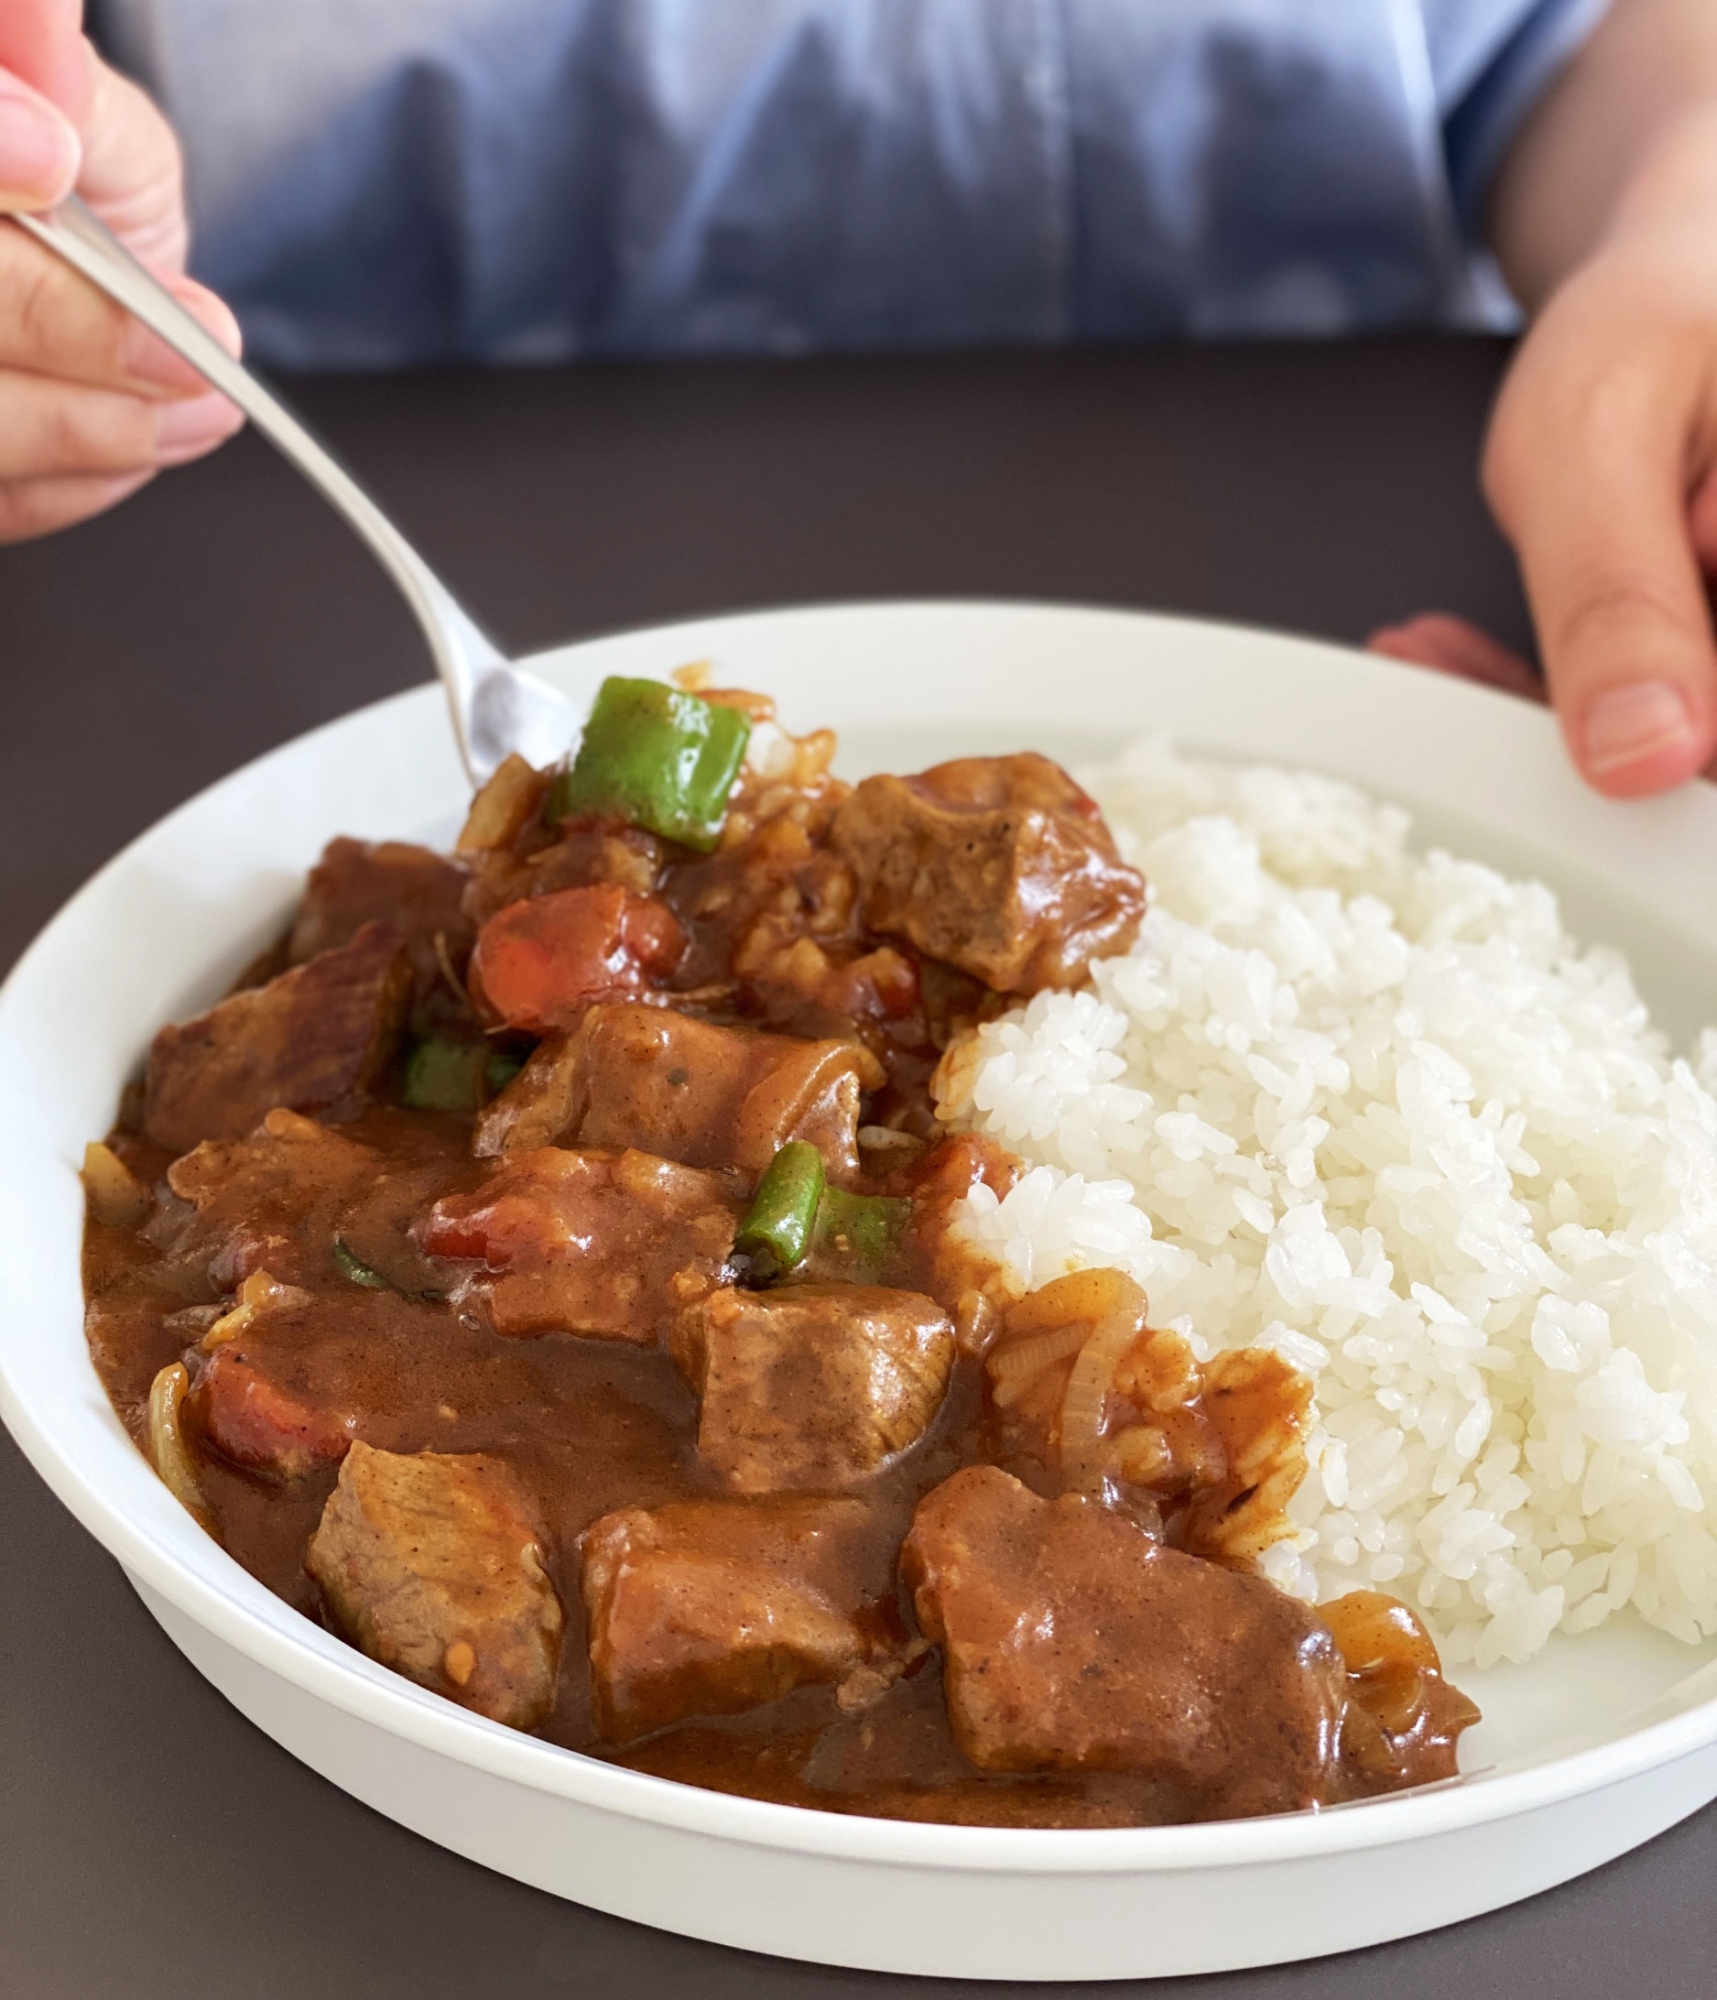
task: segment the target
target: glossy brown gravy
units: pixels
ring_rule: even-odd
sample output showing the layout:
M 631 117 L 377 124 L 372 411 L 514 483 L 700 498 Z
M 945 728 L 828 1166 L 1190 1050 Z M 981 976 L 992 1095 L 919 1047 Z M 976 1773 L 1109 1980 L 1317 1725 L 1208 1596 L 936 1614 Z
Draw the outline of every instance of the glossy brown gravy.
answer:
M 802 1806 L 878 1816 L 1001 1825 L 1110 1826 L 1194 1820 L 1224 1809 L 1212 1795 L 1121 1770 L 979 1770 L 950 1729 L 940 1650 L 924 1641 L 898 1557 L 920 1501 L 965 1466 L 996 1465 L 1048 1499 L 1059 1491 L 1048 1411 L 1067 1372 L 1046 1374 L 1047 1389 L 1000 1408 L 977 1339 L 962 1340 L 940 1408 L 922 1438 L 865 1482 L 866 1530 L 848 1554 L 842 1596 L 906 1666 L 868 1705 L 848 1710 L 830 1685 L 806 1686 L 743 1712 L 679 1722 L 621 1747 L 601 1741 L 594 1717 L 579 1545 L 600 1516 L 728 1491 L 699 1456 L 697 1400 L 665 1346 L 550 1332 L 524 1339 L 499 1335 L 409 1233 L 433 1202 L 480 1188 L 492 1162 L 474 1158 L 471 1114 L 405 1108 L 397 1068 L 323 1117 L 378 1156 L 376 1173 L 308 1210 L 258 1194 L 249 1223 L 288 1242 L 298 1301 L 259 1316 L 223 1349 L 385 1453 L 483 1454 L 509 1466 L 540 1523 L 546 1568 L 567 1619 L 546 1740 L 676 1781 Z M 710 859 L 664 856 L 622 829 L 546 827 L 537 819 L 474 863 L 463 895 L 467 934 L 449 939 L 460 909 L 426 868 L 395 912 L 414 946 L 416 1028 L 434 1030 L 470 1011 L 446 963 L 470 950 L 470 932 L 498 911 L 581 882 L 644 878 L 687 933 L 687 950 L 660 996 L 672 1009 L 798 1036 L 859 1035 L 880 1061 L 884 1082 L 867 1094 L 867 1116 L 921 1138 L 935 1132 L 927 1081 L 952 1021 L 994 1004 L 976 979 L 871 935 L 829 881 L 827 784 L 807 812 Z M 108 1141 L 139 1187 L 157 1191 L 143 1225 L 89 1218 L 84 1261 L 89 1346 L 110 1398 L 142 1446 L 152 1382 L 191 1352 L 233 1297 L 211 1273 L 207 1251 L 174 1252 L 171 1226 L 189 1207 L 161 1190 L 176 1150 L 150 1141 L 130 1115 Z M 1471 1706 L 1414 1657 L 1414 1635 L 1347 1607 L 1346 1628 L 1367 1632 L 1368 1677 L 1356 1677 L 1323 1797 L 1359 1796 L 1447 1776 Z M 306 1548 L 337 1480 L 332 1462 L 284 1479 L 236 1466 L 210 1443 L 192 1398 L 183 1421 L 204 1503 L 223 1545 L 256 1579 L 307 1616 L 339 1630 L 306 1566 Z M 1273 1729 L 1283 1663 L 1272 1656 L 1226 1724 L 1240 1747 Z M 887 1282 L 934 1294 L 951 1313 L 958 1289 L 927 1248 L 898 1254 Z M 376 912 L 327 893 L 317 918 L 336 945 Z M 899 1195 L 911 1181 L 882 1154 L 854 1184 Z M 1150 1508 L 1153 1528 L 1177 1541 L 1191 1516 Z M 1252 1423 L 1269 1419 L 1268 1393 L 1253 1387 Z M 1389 1710 L 1388 1740 L 1367 1717 Z M 413 932 L 408 903 L 431 913 Z
M 552 1742 L 674 1780 L 790 1804 L 885 1817 L 1050 1827 L 1169 1823 L 1199 1817 L 1199 1803 L 1173 1788 L 1119 1773 L 1016 1775 L 974 1771 L 948 1728 L 938 1656 L 927 1651 L 873 1707 L 843 1715 L 830 1688 L 811 1687 L 744 1714 L 687 1722 L 622 1750 L 602 1745 L 593 1730 L 577 1549 L 583 1529 L 608 1511 L 720 1490 L 698 1465 L 695 1399 L 665 1353 L 565 1335 L 503 1340 L 447 1305 L 344 1285 L 331 1262 L 333 1228 L 327 1224 L 328 1279 L 310 1307 L 269 1320 L 244 1343 L 254 1359 L 311 1399 L 361 1414 L 362 1434 L 387 1450 L 497 1453 L 513 1465 L 541 1512 L 555 1585 L 568 1619 L 554 1710 L 540 1733 Z M 111 1398 L 141 1442 L 149 1382 L 186 1348 L 187 1324 L 171 1315 L 222 1301 L 132 1233 L 90 1221 L 85 1256 L 89 1343 Z M 896 1570 L 897 1554 L 919 1499 L 964 1465 L 997 1462 L 1045 1494 L 1055 1484 L 987 1409 L 982 1362 L 962 1354 L 940 1415 L 921 1444 L 871 1485 L 872 1527 L 852 1591 L 903 1635 L 916 1627 Z M 335 1480 L 333 1467 L 279 1485 L 201 1452 L 203 1490 L 227 1550 L 271 1591 L 322 1623 L 321 1597 L 304 1567 L 304 1550 Z M 384 1109 L 360 1115 L 351 1132 L 404 1153 L 411 1165 L 395 1215 L 378 1203 L 370 1216 L 371 1244 L 411 1221 L 427 1177 L 448 1188 L 473 1179 L 464 1121 Z M 1430 1724 L 1397 1782 L 1416 1783 L 1450 1774 L 1455 1710 Z M 141 1178 L 165 1171 L 164 1155 L 120 1133 L 113 1142 Z

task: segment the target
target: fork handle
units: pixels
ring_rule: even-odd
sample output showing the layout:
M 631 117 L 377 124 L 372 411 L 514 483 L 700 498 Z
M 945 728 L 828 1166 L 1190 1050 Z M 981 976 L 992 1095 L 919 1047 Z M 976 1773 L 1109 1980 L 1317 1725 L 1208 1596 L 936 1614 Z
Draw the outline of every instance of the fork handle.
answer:
M 503 664 L 503 657 L 390 519 L 299 418 L 253 373 L 231 354 L 74 194 L 46 214 L 13 214 L 10 218 L 140 320 L 228 397 L 347 519 L 404 595 L 425 635 L 447 692 L 461 758 L 475 780 L 469 720 L 477 681 L 485 668 Z

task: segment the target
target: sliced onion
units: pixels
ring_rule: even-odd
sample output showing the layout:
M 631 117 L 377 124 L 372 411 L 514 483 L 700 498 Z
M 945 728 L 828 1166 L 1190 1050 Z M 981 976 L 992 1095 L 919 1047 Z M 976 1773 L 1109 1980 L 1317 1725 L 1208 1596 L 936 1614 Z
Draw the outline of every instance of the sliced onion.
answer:
M 1078 1353 L 1063 1396 L 1060 1414 L 1060 1452 L 1063 1480 L 1070 1488 L 1102 1498 L 1109 1464 L 1103 1427 L 1114 1371 L 1124 1353 L 1145 1327 L 1148 1309 L 1145 1293 L 1132 1281 L 1122 1278 L 1116 1303 L 1093 1328 Z
M 102 1142 L 92 1142 L 86 1146 L 81 1174 L 91 1215 L 100 1222 L 113 1227 L 134 1228 L 148 1215 L 153 1205 L 153 1197 L 149 1189 L 140 1183 L 114 1150 Z
M 999 1347 L 990 1353 L 986 1364 L 992 1377 L 998 1384 L 1023 1376 L 1033 1376 L 1054 1363 L 1077 1353 L 1089 1337 L 1091 1328 L 1084 1324 L 1074 1324 Z
M 239 1287 L 236 1304 L 208 1327 L 200 1344 L 203 1352 L 210 1353 L 247 1329 L 259 1311 L 266 1307 L 287 1308 L 308 1304 L 311 1296 L 302 1289 L 279 1282 L 265 1271 L 258 1271 L 247 1277 Z
M 544 777 L 516 752 L 508 756 L 474 797 L 467 818 L 456 844 L 456 852 L 463 854 L 496 850 L 510 844 L 539 806 L 547 783 Z
M 182 1405 L 189 1386 L 189 1374 L 182 1363 L 173 1363 L 160 1370 L 152 1383 L 148 1401 L 148 1438 L 150 1459 L 162 1482 L 207 1532 L 214 1533 L 213 1523 L 184 1437 L 181 1423 Z
M 957 1345 L 962 1353 L 981 1356 L 989 1347 L 997 1330 L 998 1315 L 994 1303 L 983 1289 L 972 1287 L 961 1293 L 953 1310 Z
M 1008 1331 L 1017 1336 L 1051 1331 L 1076 1323 L 1089 1328 L 1139 1294 L 1139 1289 L 1124 1273 L 1109 1267 L 1072 1271 L 1049 1281 L 1015 1303 L 1008 1312 Z

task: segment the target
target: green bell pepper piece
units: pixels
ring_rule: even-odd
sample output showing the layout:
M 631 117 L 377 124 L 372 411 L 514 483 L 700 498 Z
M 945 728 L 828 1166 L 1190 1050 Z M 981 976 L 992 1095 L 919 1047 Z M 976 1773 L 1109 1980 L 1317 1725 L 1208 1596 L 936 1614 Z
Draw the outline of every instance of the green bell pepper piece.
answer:
M 408 1108 L 441 1111 L 471 1111 L 505 1087 L 522 1067 L 522 1058 L 510 1050 L 491 1048 L 482 1043 L 433 1033 L 418 1042 L 407 1057 L 401 1097 Z
M 817 1148 L 805 1141 L 790 1141 L 780 1147 L 761 1178 L 735 1239 L 735 1249 L 749 1261 L 754 1276 L 770 1283 L 799 1264 L 807 1254 L 821 1199 L 825 1197 L 825 1166 Z
M 402 1093 L 404 1104 L 413 1109 L 451 1111 L 474 1109 L 479 1101 L 482 1073 L 487 1051 L 478 1043 L 433 1034 L 419 1041 L 411 1051 L 406 1062 Z
M 609 677 L 598 692 L 573 763 L 557 780 L 550 800 L 550 818 L 559 819 L 582 813 L 612 814 L 657 835 L 706 853 L 716 846 L 751 732 L 751 722 L 742 712 L 651 680 Z
M 893 1254 L 912 1207 L 907 1199 L 854 1194 L 826 1183 L 824 1161 L 816 1148 L 803 1140 L 783 1144 L 763 1174 L 735 1239 L 735 1249 L 748 1261 L 753 1279 L 767 1285 L 804 1266 L 804 1275 L 861 1284 L 876 1283 Z
M 334 1262 L 344 1276 L 353 1283 L 368 1289 L 395 1289 L 388 1281 L 354 1254 L 341 1239 L 335 1238 L 332 1246 Z
M 825 1188 L 818 1209 L 809 1256 L 817 1277 L 836 1277 L 855 1284 L 873 1284 L 879 1281 L 911 1212 L 911 1202 L 905 1198 L 858 1195 L 832 1186 Z

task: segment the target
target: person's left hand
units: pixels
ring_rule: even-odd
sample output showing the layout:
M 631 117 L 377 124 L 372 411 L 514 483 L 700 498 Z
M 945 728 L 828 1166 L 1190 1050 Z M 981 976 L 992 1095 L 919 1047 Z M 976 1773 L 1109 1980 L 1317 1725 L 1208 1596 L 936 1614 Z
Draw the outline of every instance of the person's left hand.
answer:
M 1424 611 L 1396 625 L 1379 628 L 1366 641 L 1367 650 L 1408 663 L 1416 664 L 1516 694 L 1543 704 L 1549 698 L 1543 681 L 1529 661 L 1459 615 Z
M 1377 629 L 1366 641 L 1366 649 L 1396 660 L 1425 667 L 1545 704 L 1550 698 L 1544 679 L 1529 661 L 1468 620 L 1452 613 L 1422 612 L 1397 624 Z M 1716 759 L 1704 775 L 1717 780 Z
M 1717 573 L 1717 256 L 1709 229 L 1665 221 L 1620 231 L 1561 287 L 1531 328 L 1507 377 L 1491 426 L 1483 464 L 1487 498 L 1520 557 L 1549 687 L 1573 760 L 1594 787 L 1614 797 L 1640 796 L 1676 786 L 1710 766 L 1717 748 L 1717 654 L 1705 579 Z M 1475 677 L 1513 684 L 1481 669 Z

